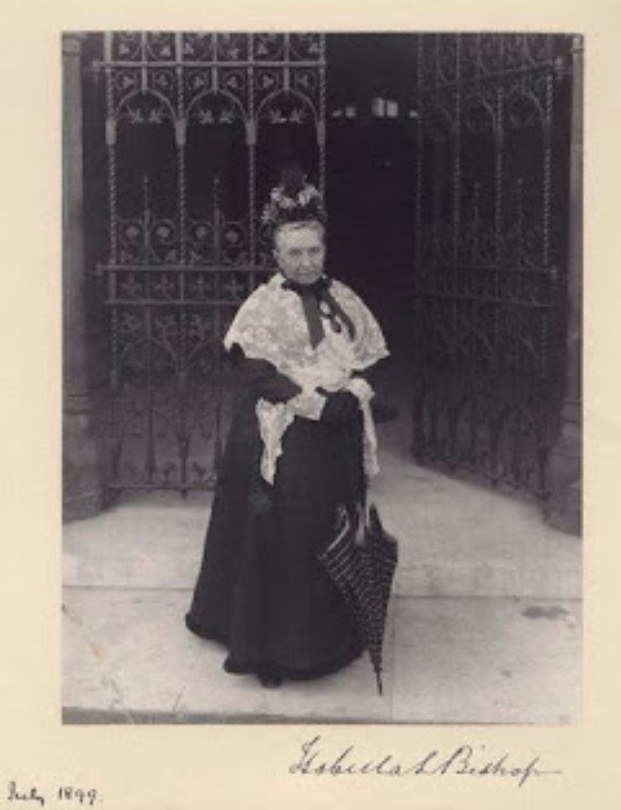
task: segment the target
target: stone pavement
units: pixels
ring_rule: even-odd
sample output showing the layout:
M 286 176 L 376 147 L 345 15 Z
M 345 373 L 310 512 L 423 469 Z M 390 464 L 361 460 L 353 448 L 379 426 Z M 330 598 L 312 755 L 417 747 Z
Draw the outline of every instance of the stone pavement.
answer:
M 380 426 L 381 471 L 372 491 L 389 530 L 400 539 L 400 564 L 386 633 L 384 695 L 378 696 L 371 667 L 366 657 L 340 673 L 311 683 L 287 683 L 277 690 L 265 690 L 250 676 L 230 676 L 223 671 L 224 649 L 190 635 L 183 622 L 200 560 L 211 495 L 194 493 L 185 502 L 175 494 L 125 496 L 101 516 L 64 526 L 64 613 L 63 702 L 65 723 L 324 722 L 562 724 L 580 722 L 581 670 L 581 541 L 545 526 L 535 505 L 414 465 L 405 445 L 403 420 Z

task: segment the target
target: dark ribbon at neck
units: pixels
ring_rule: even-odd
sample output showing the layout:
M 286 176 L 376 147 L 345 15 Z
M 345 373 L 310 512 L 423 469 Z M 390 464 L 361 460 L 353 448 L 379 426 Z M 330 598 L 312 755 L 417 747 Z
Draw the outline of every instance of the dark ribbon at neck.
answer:
M 314 349 L 325 336 L 322 316 L 329 320 L 331 327 L 338 332 L 344 327 L 348 330 L 349 339 L 353 340 L 355 333 L 354 325 L 351 319 L 336 300 L 330 291 L 331 280 L 323 277 L 312 284 L 304 285 L 285 279 L 282 285 L 283 289 L 294 291 L 300 297 L 309 331 L 311 345 Z

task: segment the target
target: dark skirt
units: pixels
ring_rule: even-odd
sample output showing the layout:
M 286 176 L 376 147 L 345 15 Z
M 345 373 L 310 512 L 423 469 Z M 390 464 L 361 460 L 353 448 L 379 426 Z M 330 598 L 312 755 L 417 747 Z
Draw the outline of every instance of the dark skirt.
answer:
M 267 673 L 289 679 L 309 679 L 333 672 L 352 662 L 362 653 L 362 645 L 352 619 L 343 599 L 318 562 L 317 553 L 332 540 L 338 503 L 348 503 L 364 483 L 360 454 L 361 426 L 355 424 L 348 429 L 297 417 L 287 429 L 273 487 L 268 485 L 259 475 L 262 447 L 252 397 L 247 399 L 234 419 L 217 485 L 200 571 L 186 625 L 198 636 L 224 643 L 229 651 L 223 668 L 232 673 Z M 352 435 L 357 451 L 352 455 Z

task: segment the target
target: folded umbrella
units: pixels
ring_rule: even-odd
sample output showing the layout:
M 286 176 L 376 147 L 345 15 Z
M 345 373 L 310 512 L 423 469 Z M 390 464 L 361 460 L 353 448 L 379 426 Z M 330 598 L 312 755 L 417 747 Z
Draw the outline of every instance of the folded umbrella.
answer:
M 367 514 L 363 508 L 364 521 L 361 532 L 358 519 L 353 519 L 349 509 L 343 507 L 339 510 L 335 538 L 317 557 L 342 595 L 352 613 L 363 643 L 368 652 L 375 672 L 379 694 L 382 695 L 382 667 L 383 643 L 387 612 L 394 575 L 398 559 L 398 542 L 383 529 L 376 506 L 371 505 Z

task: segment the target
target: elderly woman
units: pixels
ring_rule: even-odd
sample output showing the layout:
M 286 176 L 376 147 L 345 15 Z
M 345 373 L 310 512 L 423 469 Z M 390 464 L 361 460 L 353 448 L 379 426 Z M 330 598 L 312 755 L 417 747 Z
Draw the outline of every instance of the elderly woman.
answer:
M 267 283 L 257 288 L 240 308 L 223 342 L 243 381 L 245 394 L 233 421 L 215 493 L 201 567 L 186 625 L 194 634 L 226 644 L 229 653 L 223 666 L 228 673 L 254 673 L 265 686 L 278 686 L 283 679 L 310 679 L 339 670 L 359 656 L 363 649 L 351 615 L 316 556 L 334 537 L 338 509 L 355 510 L 362 500 L 367 476 L 377 471 L 375 434 L 370 403 L 373 392 L 364 374 L 388 353 L 380 328 L 369 310 L 348 286 L 324 275 L 324 214 L 319 193 L 296 169 L 283 173 L 282 183 L 273 190 L 264 217 L 273 226 L 274 254 L 279 270 Z

